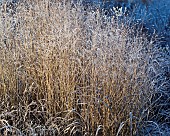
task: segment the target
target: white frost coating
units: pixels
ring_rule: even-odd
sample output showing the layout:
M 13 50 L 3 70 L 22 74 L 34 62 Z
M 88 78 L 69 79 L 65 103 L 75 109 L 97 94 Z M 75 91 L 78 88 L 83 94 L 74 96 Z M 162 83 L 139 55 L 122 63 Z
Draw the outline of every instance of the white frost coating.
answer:
M 152 2 L 150 2 L 147 6 L 140 4 L 136 9 L 134 15 L 137 20 L 140 19 L 144 20 L 144 22 L 149 28 L 153 28 L 159 33 L 160 33 L 166 29 L 168 29 L 169 26 L 167 25 L 170 25 L 170 0 L 152 0 Z
M 0 0 L 0 3 L 5 2 L 13 2 L 14 3 L 20 1 L 18 0 Z
M 154 29 L 158 32 L 156 33 L 161 33 L 166 30 L 167 32 L 168 30 L 166 29 L 170 29 L 170 0 L 148 0 L 148 2 L 146 4 L 142 3 L 142 0 L 124 0 L 125 2 L 115 2 L 119 0 L 115 0 L 105 1 L 105 5 L 103 1 L 104 0 L 81 0 L 84 2 L 90 3 L 94 4 L 94 5 L 98 3 L 102 8 L 104 5 L 106 9 L 107 5 L 109 9 L 110 5 L 117 6 L 114 4 L 118 4 L 127 7 L 127 8 L 134 7 L 135 4 L 137 4 L 137 6 L 134 11 L 133 13 L 134 21 L 143 21 L 144 24 L 153 31 L 154 31 Z M 120 0 L 120 1 L 124 1 L 122 0 Z

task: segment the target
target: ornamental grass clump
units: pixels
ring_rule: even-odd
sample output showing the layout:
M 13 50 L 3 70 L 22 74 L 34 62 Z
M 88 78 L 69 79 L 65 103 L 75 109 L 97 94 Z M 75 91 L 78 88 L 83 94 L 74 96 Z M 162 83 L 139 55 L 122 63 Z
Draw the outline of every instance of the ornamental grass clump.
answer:
M 147 132 L 144 130 L 147 119 L 149 121 L 152 110 L 151 98 L 154 91 L 148 76 L 149 57 L 152 56 L 152 41 L 148 41 L 145 34 L 134 35 L 132 29 L 122 24 L 118 24 L 116 20 L 111 20 L 103 19 L 99 11 L 84 11 L 82 5 L 78 5 L 50 0 L 45 0 L 41 1 L 24 1 L 17 4 L 14 14 L 6 10 L 0 12 L 0 96 L 1 103 L 0 106 L 0 133 L 3 135 L 17 135 L 70 136 L 84 135 L 88 136 L 92 135 L 97 136 L 101 135 L 105 136 L 126 135 L 142 135 Z M 8 9 L 6 3 L 3 3 L 3 8 Z M 162 133 L 155 131 L 150 134 Z

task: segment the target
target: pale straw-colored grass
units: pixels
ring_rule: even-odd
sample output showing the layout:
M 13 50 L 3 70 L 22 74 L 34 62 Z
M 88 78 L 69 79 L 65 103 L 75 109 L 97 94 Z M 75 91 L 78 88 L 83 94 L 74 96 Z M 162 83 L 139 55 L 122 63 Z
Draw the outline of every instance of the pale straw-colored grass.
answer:
M 7 12 L 4 11 L 0 13 L 1 18 L 0 23 L 0 101 L 1 99 L 0 109 L 1 133 L 7 133 L 7 126 L 16 131 L 18 135 L 69 135 L 84 135 L 88 136 L 93 135 L 97 136 L 100 135 L 110 136 L 121 135 L 139 135 L 144 133 L 139 129 L 143 127 L 143 122 L 146 121 L 147 114 L 144 110 L 149 112 L 150 100 L 153 91 L 147 73 L 147 69 L 149 62 L 149 56 L 152 55 L 152 43 L 148 41 L 145 35 L 134 35 L 130 27 L 123 25 L 117 24 L 116 20 L 109 21 L 102 19 L 100 12 L 87 12 L 83 10 L 82 5 L 75 5 L 75 8 L 69 3 L 63 3 L 56 1 L 46 0 L 40 1 L 27 1 L 19 3 L 16 9 L 16 13 L 12 16 Z

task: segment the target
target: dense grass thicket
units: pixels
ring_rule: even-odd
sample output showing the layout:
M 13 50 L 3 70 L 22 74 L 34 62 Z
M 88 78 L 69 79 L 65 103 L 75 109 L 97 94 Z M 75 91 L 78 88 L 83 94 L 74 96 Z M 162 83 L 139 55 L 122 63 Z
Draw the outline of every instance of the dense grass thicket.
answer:
M 64 3 L 59 1 L 51 0 L 26 0 L 28 1 L 18 3 L 16 7 L 12 9 L 5 3 L 1 4 L 0 19 L 0 135 L 5 135 L 19 136 L 23 135 L 34 136 L 115 136 L 164 136 L 168 135 L 170 111 L 168 110 L 169 102 L 169 85 L 168 72 L 166 72 L 166 80 L 162 78 L 161 74 L 165 71 L 169 71 L 169 49 L 159 47 L 159 42 L 156 42 L 156 35 L 147 37 L 147 33 L 142 32 L 142 27 L 130 26 L 118 22 L 115 18 L 109 19 L 105 18 L 99 10 L 93 11 L 86 9 L 85 11 L 81 4 L 73 5 L 68 2 Z

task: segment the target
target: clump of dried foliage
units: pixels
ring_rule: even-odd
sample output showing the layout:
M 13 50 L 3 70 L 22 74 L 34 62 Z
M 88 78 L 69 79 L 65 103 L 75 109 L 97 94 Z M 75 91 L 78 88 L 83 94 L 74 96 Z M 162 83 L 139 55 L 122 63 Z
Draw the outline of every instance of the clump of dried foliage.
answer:
M 163 134 L 158 124 L 155 120 L 159 118 L 159 122 L 166 122 L 169 118 L 168 111 L 164 111 L 161 116 L 159 110 L 167 104 L 163 105 L 157 103 L 165 92 L 164 99 L 168 104 L 169 94 L 164 91 L 157 93 L 151 77 L 156 77 L 154 70 L 159 66 L 151 66 L 152 64 L 156 65 L 157 61 L 151 64 L 151 60 L 157 50 L 152 39 L 148 40 L 145 35 L 139 31 L 134 33 L 133 27 L 129 27 L 119 23 L 114 19 L 106 19 L 98 10 L 94 11 L 84 10 L 81 4 L 76 5 L 53 0 L 31 1 L 19 2 L 14 9 L 8 9 L 6 2 L 1 5 L 0 20 L 0 123 L 0 133 L 3 135 L 19 135 L 64 136 L 88 136 L 92 135 L 97 136 L 120 136 L 145 135 L 159 135 Z M 150 131 L 148 126 L 152 126 Z

